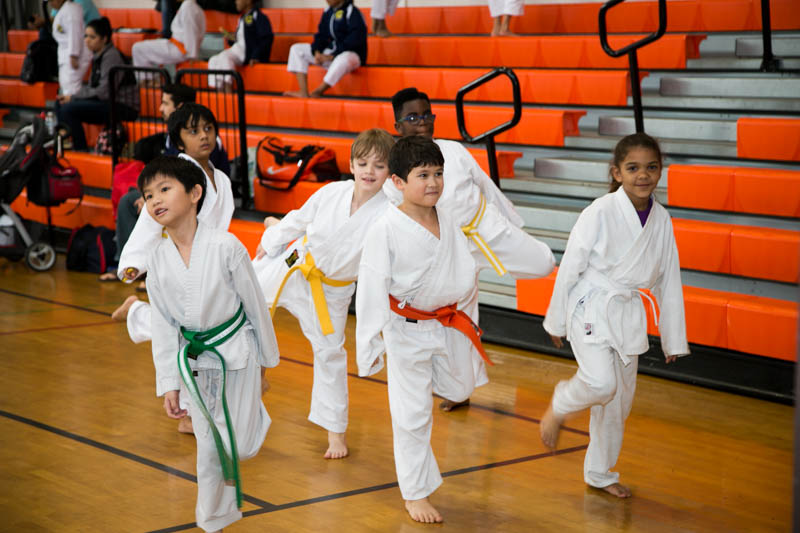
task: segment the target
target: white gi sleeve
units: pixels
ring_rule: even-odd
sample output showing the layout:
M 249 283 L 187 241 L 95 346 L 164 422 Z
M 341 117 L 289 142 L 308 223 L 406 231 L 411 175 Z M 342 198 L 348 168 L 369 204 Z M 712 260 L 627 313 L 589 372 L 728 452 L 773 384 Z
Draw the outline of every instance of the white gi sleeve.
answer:
M 68 51 L 70 56 L 80 57 L 84 44 L 82 10 L 76 10 L 75 15 L 70 15 L 65 19 L 66 28 L 69 33 L 69 38 Z
M 261 239 L 261 246 L 269 257 L 274 257 L 284 251 L 289 243 L 305 234 L 307 227 L 314 219 L 316 215 L 321 197 L 320 192 L 324 189 L 319 189 L 298 209 L 291 211 L 283 217 L 279 223 L 265 230 Z
M 186 49 L 187 54 L 187 58 L 199 58 L 201 41 L 206 32 L 206 26 L 205 15 L 202 9 L 195 3 L 187 14 L 183 21 L 186 25 L 187 42 L 183 43 Z
M 483 170 L 466 148 L 459 144 L 463 150 L 463 154 L 460 158 L 465 169 L 479 188 L 486 199 L 488 203 L 495 205 L 500 212 L 504 216 L 515 226 L 520 227 L 524 226 L 524 221 L 521 216 L 517 213 L 512 203 L 494 183 L 488 175 Z
M 167 392 L 180 389 L 181 380 L 177 362 L 177 357 L 180 346 L 179 340 L 180 331 L 168 318 L 165 313 L 162 299 L 166 296 L 158 284 L 155 276 L 149 276 L 147 283 L 147 292 L 151 304 L 152 336 L 152 347 L 153 359 L 156 372 L 156 390 L 157 396 L 162 396 Z
M 265 300 L 247 251 L 241 243 L 234 238 L 235 246 L 230 268 L 234 288 L 242 303 L 248 320 L 253 327 L 258 345 L 257 349 L 256 360 L 260 366 L 270 368 L 277 366 L 279 362 L 279 350 L 273 326 Z
M 567 322 L 569 294 L 579 279 L 582 272 L 586 270 L 597 230 L 597 220 L 584 210 L 579 217 L 570 234 L 565 251 L 560 264 L 548 309 L 543 324 L 544 329 L 551 335 L 562 337 L 566 336 L 568 326 Z
M 147 256 L 160 240 L 163 229 L 163 226 L 157 223 L 150 215 L 146 207 L 143 207 L 132 232 L 121 253 L 117 273 L 121 279 L 126 269 L 130 267 L 138 269 L 141 274 L 147 271 Z
M 385 351 L 384 343 L 380 333 L 390 320 L 389 291 L 391 278 L 390 255 L 387 236 L 380 226 L 376 226 L 366 235 L 359 269 L 356 298 L 356 335 L 357 363 L 359 376 L 368 376 L 377 373 L 383 366 L 382 355 Z
M 688 355 L 690 352 L 687 339 L 684 306 L 684 300 L 681 281 L 679 257 L 672 226 L 671 219 L 666 224 L 664 240 L 664 261 L 661 275 L 653 289 L 653 293 L 659 305 L 660 313 L 659 328 L 664 356 L 681 355 Z

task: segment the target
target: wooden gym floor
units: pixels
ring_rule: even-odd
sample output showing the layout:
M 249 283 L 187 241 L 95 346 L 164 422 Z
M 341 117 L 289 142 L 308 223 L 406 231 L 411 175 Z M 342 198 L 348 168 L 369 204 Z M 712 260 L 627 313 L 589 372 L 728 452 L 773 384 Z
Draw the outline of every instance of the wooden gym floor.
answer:
M 263 398 L 274 423 L 259 456 L 242 464 L 245 518 L 225 530 L 232 532 L 400 532 L 439 529 L 456 532 L 787 531 L 791 528 L 792 408 L 785 406 L 641 376 L 618 468 L 635 497 L 625 502 L 586 487 L 582 481 L 583 454 L 588 441 L 588 413 L 570 421 L 553 456 L 540 443 L 538 422 L 556 382 L 575 373 L 574 362 L 491 345 L 487 350 L 498 365 L 490 369 L 491 383 L 475 392 L 472 407 L 448 414 L 434 413 L 433 447 L 446 481 L 431 499 L 445 517 L 444 525 L 417 525 L 405 514 L 395 476 L 384 373 L 373 379 L 350 378 L 350 458 L 325 461 L 326 433 L 306 420 L 311 384 L 311 350 L 290 314 L 280 311 L 274 320 L 282 355 L 282 364 L 268 373 L 273 388 Z M 195 447 L 193 437 L 179 434 L 156 397 L 149 344 L 132 345 L 124 324 L 111 322 L 109 314 L 133 289 L 118 283 L 98 283 L 94 274 L 66 273 L 62 256 L 53 271 L 36 274 L 21 264 L 0 259 L 0 340 L 3 370 L 0 380 L 0 531 L 117 532 L 180 531 L 193 529 L 195 494 Z M 354 373 L 351 319 L 347 345 Z

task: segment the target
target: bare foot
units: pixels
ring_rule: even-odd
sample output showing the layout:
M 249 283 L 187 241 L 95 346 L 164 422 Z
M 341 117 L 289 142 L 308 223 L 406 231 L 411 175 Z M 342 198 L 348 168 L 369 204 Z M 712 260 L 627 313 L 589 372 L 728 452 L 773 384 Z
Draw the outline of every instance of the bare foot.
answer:
M 387 29 L 379 29 L 375 31 L 375 35 L 378 37 L 384 38 L 392 36 L 392 33 Z
M 329 447 L 323 457 L 327 459 L 339 459 L 348 456 L 349 452 L 345 440 L 345 433 L 337 433 L 329 431 L 328 433 Z
M 509 30 L 501 30 L 495 35 L 498 36 L 516 36 L 517 34 Z
M 178 428 L 178 432 L 185 434 L 193 434 L 193 426 L 191 417 L 185 416 L 179 420 Z
M 309 95 L 310 98 L 320 98 L 323 94 L 325 89 L 322 90 L 318 88 L 312 91 Z
M 405 506 L 412 519 L 418 522 L 427 523 L 440 523 L 444 520 L 441 515 L 432 505 L 427 497 L 416 500 L 405 500 Z
M 446 399 L 445 399 L 439 404 L 439 408 L 441 411 L 448 412 L 465 406 L 469 406 L 470 402 L 469 398 L 461 402 L 456 402 Z
M 127 315 L 131 306 L 137 301 L 138 301 L 138 297 L 134 295 L 127 297 L 126 299 L 121 306 L 120 306 L 113 312 L 111 316 L 112 320 L 119 321 L 126 321 Z
M 554 450 L 557 446 L 560 429 L 563 419 L 555 415 L 552 409 L 552 406 L 549 406 L 540 423 L 540 433 L 543 444 L 549 449 Z
M 119 281 L 119 279 L 116 274 L 116 272 L 106 272 L 104 273 L 99 275 L 98 280 L 104 282 L 110 282 Z
M 630 498 L 632 495 L 631 490 L 627 487 L 618 483 L 613 484 L 605 487 L 598 488 L 598 490 L 606 491 L 607 492 L 618 498 Z
M 308 98 L 309 94 L 307 92 L 297 91 L 285 91 L 282 95 L 287 96 L 298 98 Z

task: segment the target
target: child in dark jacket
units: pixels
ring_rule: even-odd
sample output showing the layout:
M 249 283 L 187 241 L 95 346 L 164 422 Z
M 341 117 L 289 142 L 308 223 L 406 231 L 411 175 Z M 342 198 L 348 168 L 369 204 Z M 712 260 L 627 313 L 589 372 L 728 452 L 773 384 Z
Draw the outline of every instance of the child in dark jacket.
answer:
M 322 15 L 317 32 L 312 43 L 295 43 L 290 49 L 287 70 L 296 74 L 300 90 L 284 92 L 286 96 L 304 97 L 319 97 L 328 89 L 333 86 L 346 74 L 366 63 L 367 53 L 367 31 L 363 16 L 353 3 L 353 0 L 326 0 L 329 6 Z M 308 88 L 307 73 L 310 64 L 318 64 L 327 70 L 322 83 L 309 94 Z
M 235 0 L 237 10 L 241 13 L 235 34 L 231 34 L 220 28 L 231 46 L 210 58 L 208 64 L 209 70 L 234 70 L 241 65 L 252 65 L 258 62 L 269 62 L 274 36 L 269 18 L 259 8 L 262 0 Z M 222 86 L 223 81 L 219 75 L 209 75 L 209 86 L 214 87 Z M 227 79 L 224 83 L 230 83 Z

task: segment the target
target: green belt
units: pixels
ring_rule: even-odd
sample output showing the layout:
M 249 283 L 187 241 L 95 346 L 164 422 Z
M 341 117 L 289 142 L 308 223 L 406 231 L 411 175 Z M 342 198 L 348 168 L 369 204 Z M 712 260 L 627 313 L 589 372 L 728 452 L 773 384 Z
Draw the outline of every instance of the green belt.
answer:
M 224 478 L 227 484 L 232 484 L 236 486 L 237 507 L 242 508 L 242 495 L 238 456 L 235 437 L 226 400 L 225 381 L 226 368 L 224 358 L 215 348 L 232 337 L 245 323 L 247 318 L 241 305 L 233 317 L 224 323 L 205 331 L 190 331 L 181 326 L 181 333 L 188 343 L 178 354 L 178 366 L 183 380 L 194 401 L 209 423 L 218 453 Z M 205 404 L 199 392 L 193 372 L 189 365 L 188 358 L 196 359 L 200 355 L 206 352 L 214 354 L 219 360 L 222 366 L 222 402 L 230 447 L 228 451 L 218 429 Z

